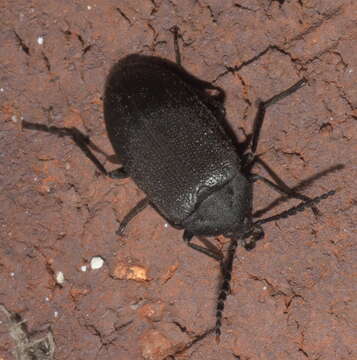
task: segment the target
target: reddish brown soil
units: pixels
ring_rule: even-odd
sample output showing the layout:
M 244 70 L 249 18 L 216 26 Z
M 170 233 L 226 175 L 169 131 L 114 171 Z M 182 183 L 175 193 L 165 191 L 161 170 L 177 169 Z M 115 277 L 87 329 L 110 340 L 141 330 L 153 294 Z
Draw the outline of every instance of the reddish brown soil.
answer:
M 227 0 L 91 0 L 85 1 L 31 0 L 3 1 L 0 5 L 0 137 L 0 304 L 0 359 L 51 359 L 63 360 L 158 359 L 323 360 L 357 360 L 356 230 L 357 119 L 357 3 L 352 0 Z M 232 293 L 226 303 L 220 345 L 216 346 L 213 335 L 201 336 L 213 326 L 219 270 L 218 264 L 186 247 L 181 238 L 183 233 L 165 225 L 165 221 L 150 207 L 134 220 L 122 239 L 115 235 L 118 222 L 143 195 L 131 180 L 115 181 L 98 175 L 93 165 L 70 140 L 32 131 L 21 131 L 21 120 L 64 126 L 75 126 L 89 135 L 95 144 L 109 154 L 113 153 L 104 130 L 101 98 L 106 75 L 113 62 L 130 53 L 144 53 L 174 59 L 172 37 L 169 28 L 178 24 L 183 35 L 181 50 L 184 65 L 192 74 L 225 88 L 227 117 L 240 140 L 250 133 L 257 98 L 267 99 L 305 76 L 310 84 L 268 110 L 258 150 L 263 158 L 278 175 L 293 187 L 310 180 L 300 189 L 306 195 L 315 196 L 331 189 L 339 189 L 338 194 L 318 205 L 323 215 L 316 219 L 311 211 L 264 226 L 266 235 L 253 251 L 238 250 L 232 278 Z M 278 195 L 261 183 L 255 187 L 254 208 L 266 217 L 298 203 L 292 200 L 277 203 Z M 53 334 L 52 350 L 42 351 L 34 342 L 48 334 Z M 94 255 L 105 259 L 102 269 L 91 270 L 88 266 Z M 108 170 L 117 167 L 98 154 Z M 56 283 L 57 272 L 63 272 L 64 284 Z M 28 346 L 36 347 L 39 354 L 30 357 Z M 134 276 L 146 276 L 146 281 L 140 281 Z

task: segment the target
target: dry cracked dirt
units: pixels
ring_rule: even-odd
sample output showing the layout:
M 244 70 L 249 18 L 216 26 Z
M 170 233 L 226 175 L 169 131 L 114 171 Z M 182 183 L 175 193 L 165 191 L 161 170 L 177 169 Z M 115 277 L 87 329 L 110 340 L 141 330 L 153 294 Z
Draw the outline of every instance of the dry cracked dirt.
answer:
M 356 179 L 357 175 L 357 2 L 347 0 L 70 0 L 3 0 L 0 4 L 0 295 L 0 359 L 133 360 L 139 359 L 342 360 L 357 359 Z M 265 236 L 251 252 L 238 248 L 232 276 L 231 293 L 226 302 L 220 344 L 216 345 L 209 330 L 213 327 L 220 268 L 218 263 L 189 249 L 182 241 L 182 232 L 172 228 L 151 208 L 146 209 L 129 226 L 124 237 L 118 237 L 115 232 L 121 219 L 144 195 L 131 180 L 111 180 L 99 175 L 94 166 L 71 140 L 20 128 L 22 120 L 67 127 L 76 127 L 88 135 L 102 152 L 95 152 L 108 170 L 118 167 L 104 129 L 102 106 L 103 87 L 109 69 L 120 58 L 131 53 L 149 54 L 174 60 L 174 49 L 170 28 L 178 24 L 182 36 L 180 43 L 183 66 L 191 73 L 225 89 L 227 119 L 241 142 L 250 134 L 258 98 L 267 99 L 306 76 L 309 84 L 267 110 L 258 150 L 265 162 L 290 186 L 311 197 L 338 188 L 337 194 L 318 204 L 321 214 L 318 218 L 309 210 L 288 219 L 265 224 Z M 300 202 L 283 197 L 258 182 L 254 189 L 254 210 L 256 215 L 269 217 Z M 212 241 L 225 250 L 228 240 L 220 236 Z M 269 176 L 258 165 L 256 172 Z

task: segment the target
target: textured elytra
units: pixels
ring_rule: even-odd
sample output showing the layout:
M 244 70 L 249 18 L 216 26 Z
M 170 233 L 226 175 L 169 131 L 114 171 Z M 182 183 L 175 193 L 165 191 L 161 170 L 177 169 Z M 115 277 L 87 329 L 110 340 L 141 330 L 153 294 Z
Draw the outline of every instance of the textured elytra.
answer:
M 104 103 L 105 120 L 109 138 L 126 172 L 147 195 L 153 205 L 171 224 L 181 227 L 184 220 L 194 212 L 202 201 L 229 182 L 238 174 L 239 159 L 235 147 L 217 119 L 213 110 L 207 103 L 208 98 L 179 67 L 172 63 L 158 58 L 136 55 L 130 55 L 117 63 L 113 68 L 107 80 Z

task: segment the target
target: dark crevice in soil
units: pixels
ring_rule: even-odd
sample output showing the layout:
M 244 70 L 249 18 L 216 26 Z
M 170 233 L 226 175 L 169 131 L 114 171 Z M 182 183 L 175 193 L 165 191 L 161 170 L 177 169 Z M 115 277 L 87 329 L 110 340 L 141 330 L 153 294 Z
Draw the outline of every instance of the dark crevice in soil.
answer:
M 15 30 L 14 32 L 15 36 L 23 52 L 25 52 L 25 54 L 29 56 L 30 54 L 30 50 L 28 46 L 26 45 L 24 41 Z
M 42 56 L 45 63 L 46 67 L 49 73 L 50 71 L 51 73 L 51 65 L 49 59 L 44 52 L 42 52 Z
M 132 23 L 129 17 L 118 7 L 116 7 L 117 12 L 121 15 L 121 17 L 125 19 L 128 23 L 130 25 L 132 25 Z
M 282 6 L 285 2 L 285 0 L 271 0 L 269 6 L 270 7 L 273 2 L 278 2 L 279 3 L 279 7 L 283 7 Z
M 315 31 L 319 28 L 327 21 L 332 19 L 340 14 L 343 7 L 343 5 L 341 5 L 325 14 L 321 14 L 322 18 L 317 21 L 311 25 L 305 30 L 301 33 L 291 39 L 290 42 L 293 42 L 299 40 L 303 40 L 305 36 Z
M 77 34 L 77 37 L 80 42 L 83 48 L 85 46 L 85 42 L 81 35 L 79 34 Z
M 299 348 L 298 351 L 304 355 L 308 360 L 309 356 L 309 355 L 301 348 Z
M 178 321 L 173 321 L 173 325 L 174 324 L 179 328 L 181 332 L 186 333 L 187 333 L 187 328 L 179 323 Z
M 82 56 L 84 56 L 92 47 L 92 45 L 88 45 L 84 47 L 82 51 Z
M 154 0 L 150 0 L 153 5 L 153 9 L 151 10 L 151 14 L 149 15 L 155 15 L 158 11 L 161 5 L 161 1 L 160 4 L 157 4 Z
M 240 8 L 238 9 L 246 10 L 252 12 L 256 12 L 257 10 L 252 9 L 242 5 L 238 3 L 236 3 L 235 2 L 234 7 Z
M 116 331 L 125 329 L 127 327 L 132 324 L 134 320 L 132 319 L 122 324 L 118 325 L 115 326 L 115 329 Z
M 202 340 L 214 331 L 214 328 L 212 328 L 199 335 L 194 336 L 193 340 L 187 343 L 184 347 L 172 354 L 166 357 L 164 360 L 167 360 L 174 359 L 176 355 L 180 355 L 182 354 L 189 349 L 198 342 Z
M 207 8 L 210 14 L 210 17 L 213 23 L 217 23 L 217 19 L 215 14 L 212 9 L 211 6 L 207 5 Z
M 239 71 L 246 66 L 247 66 L 253 63 L 272 50 L 278 51 L 284 55 L 289 56 L 290 60 L 294 63 L 296 63 L 298 59 L 293 58 L 291 54 L 285 50 L 276 45 L 269 45 L 269 46 L 259 53 L 250 59 L 243 62 L 239 65 L 231 66 L 226 66 L 226 71 L 223 72 L 216 77 L 212 82 L 213 83 L 217 82 L 220 78 L 226 75 L 231 72 L 235 73 Z

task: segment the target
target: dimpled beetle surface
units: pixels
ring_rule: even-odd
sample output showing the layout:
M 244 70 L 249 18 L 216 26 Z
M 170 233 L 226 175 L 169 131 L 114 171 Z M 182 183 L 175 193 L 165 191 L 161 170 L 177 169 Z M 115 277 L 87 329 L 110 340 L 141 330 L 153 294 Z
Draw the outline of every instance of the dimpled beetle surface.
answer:
M 218 98 L 225 98 L 222 90 L 189 74 L 181 67 L 177 41 L 178 33 L 175 28 L 176 64 L 158 57 L 130 54 L 113 66 L 106 82 L 104 101 L 104 115 L 108 136 L 122 167 L 108 173 L 89 148 L 92 144 L 88 138 L 75 128 L 62 128 L 23 121 L 23 128 L 48 132 L 61 136 L 70 136 L 102 173 L 113 178 L 131 177 L 147 196 L 136 205 L 122 220 L 118 233 L 122 234 L 127 224 L 150 203 L 173 227 L 184 230 L 183 239 L 191 247 L 221 262 L 222 278 L 216 309 L 216 324 L 214 328 L 217 340 L 219 340 L 224 302 L 229 291 L 232 268 L 236 247 L 240 244 L 253 248 L 255 241 L 264 235 L 261 225 L 265 223 L 293 215 L 310 207 L 317 213 L 314 204 L 334 194 L 333 190 L 312 199 L 250 172 L 257 161 L 263 166 L 267 166 L 255 153 L 265 112 L 268 107 L 296 91 L 306 83 L 304 78 L 288 89 L 266 101 L 259 101 L 252 135 L 244 153 L 239 152 L 224 123 L 224 113 Z M 300 204 L 274 216 L 254 221 L 252 214 L 252 183 L 259 180 L 281 193 L 304 201 Z M 223 235 L 231 239 L 226 258 L 213 245 L 206 247 L 191 242 L 192 237 Z M 214 90 L 219 92 L 218 96 L 210 96 L 206 90 Z

